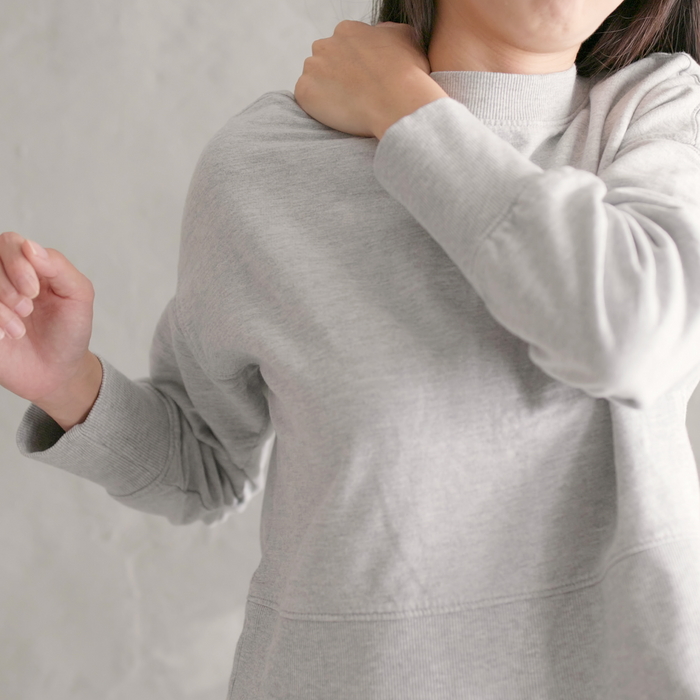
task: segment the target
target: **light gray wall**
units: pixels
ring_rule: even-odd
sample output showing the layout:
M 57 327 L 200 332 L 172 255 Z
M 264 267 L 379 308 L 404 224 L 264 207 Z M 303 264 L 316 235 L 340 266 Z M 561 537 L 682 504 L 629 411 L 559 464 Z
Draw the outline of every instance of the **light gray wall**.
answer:
M 268 90 L 293 89 L 315 39 L 330 35 L 341 19 L 369 20 L 370 3 L 335 0 L 150 0 L 3 0 L 0 6 L 0 231 L 14 230 L 64 254 L 93 281 L 96 293 L 92 347 L 132 379 L 148 375 L 148 352 L 156 322 L 175 289 L 180 220 L 188 183 L 203 145 L 227 120 Z M 200 524 L 176 529 L 168 521 L 120 506 L 94 484 L 18 455 L 14 434 L 28 403 L 0 388 L 0 698 L 16 700 L 224 700 L 235 647 L 242 625 L 246 591 L 260 556 L 258 540 L 261 497 L 256 498 L 246 512 L 211 530 Z M 690 405 L 688 423 L 697 456 L 700 452 L 700 391 Z

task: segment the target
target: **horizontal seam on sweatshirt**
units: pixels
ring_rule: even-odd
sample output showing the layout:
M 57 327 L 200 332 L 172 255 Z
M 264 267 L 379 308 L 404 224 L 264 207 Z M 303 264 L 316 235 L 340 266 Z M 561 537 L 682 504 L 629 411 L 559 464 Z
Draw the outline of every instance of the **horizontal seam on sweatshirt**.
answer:
M 568 595 L 598 585 L 605 579 L 609 572 L 624 560 L 661 546 L 689 541 L 700 540 L 700 535 L 668 537 L 633 547 L 618 554 L 606 568 L 600 573 L 588 576 L 580 581 L 561 585 L 554 588 L 541 590 L 537 592 L 443 605 L 436 605 L 424 608 L 382 612 L 376 611 L 341 613 L 300 613 L 282 610 L 272 601 L 253 595 L 248 596 L 249 601 L 270 608 L 284 618 L 314 621 L 325 621 L 317 618 L 335 618 L 328 621 L 356 620 L 361 618 L 380 619 L 399 619 L 444 614 L 495 607 L 533 600 L 539 600 L 562 595 Z

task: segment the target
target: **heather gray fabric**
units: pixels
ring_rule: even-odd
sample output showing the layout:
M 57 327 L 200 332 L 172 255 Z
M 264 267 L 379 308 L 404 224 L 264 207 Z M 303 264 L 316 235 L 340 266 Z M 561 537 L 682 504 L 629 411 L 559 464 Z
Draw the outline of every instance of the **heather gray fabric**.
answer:
M 235 654 L 229 700 L 700 700 L 700 487 L 685 424 L 686 405 L 700 378 L 700 66 L 687 54 L 656 53 L 608 77 L 584 80 L 571 70 L 545 75 L 451 72 L 431 74 L 450 96 L 425 106 L 391 126 L 381 141 L 336 132 L 308 117 L 288 91 L 268 92 L 228 122 L 206 147 L 194 174 L 184 213 L 177 290 L 159 322 L 153 343 L 150 377 L 131 381 L 100 356 L 105 374 L 99 397 L 86 422 L 65 433 L 42 410 L 30 405 L 16 435 L 21 454 L 93 480 L 124 505 L 167 517 L 172 523 L 214 522 L 244 506 L 265 484 L 261 533 L 262 560 L 251 582 L 245 625 Z

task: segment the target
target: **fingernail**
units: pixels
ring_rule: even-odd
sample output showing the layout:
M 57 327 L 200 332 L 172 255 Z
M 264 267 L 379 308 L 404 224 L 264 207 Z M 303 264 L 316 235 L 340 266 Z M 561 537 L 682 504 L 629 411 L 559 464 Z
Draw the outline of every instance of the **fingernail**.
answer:
M 12 338 L 17 339 L 21 338 L 24 334 L 25 327 L 17 319 L 13 319 L 12 321 L 5 326 L 5 330 Z
M 29 315 L 33 310 L 33 304 L 31 300 L 24 298 L 21 302 L 16 305 L 14 311 L 21 317 L 25 317 Z
M 33 254 L 43 259 L 48 259 L 48 254 L 46 250 L 42 246 L 37 243 L 33 241 L 29 240 L 28 242 Z

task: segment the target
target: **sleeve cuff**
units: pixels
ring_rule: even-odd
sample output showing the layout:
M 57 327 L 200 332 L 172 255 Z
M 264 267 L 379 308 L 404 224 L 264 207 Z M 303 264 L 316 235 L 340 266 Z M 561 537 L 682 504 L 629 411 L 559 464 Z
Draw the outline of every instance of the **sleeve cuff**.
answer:
M 161 398 L 149 379 L 131 380 L 100 356 L 96 355 L 103 366 L 103 379 L 97 399 L 85 421 L 66 432 L 47 414 L 35 404 L 31 404 L 26 411 L 17 430 L 16 443 L 22 456 L 63 469 L 105 487 L 109 494 L 116 497 L 131 495 L 152 483 L 162 474 L 169 464 L 172 439 L 171 426 L 178 423 L 170 416 L 167 402 Z

